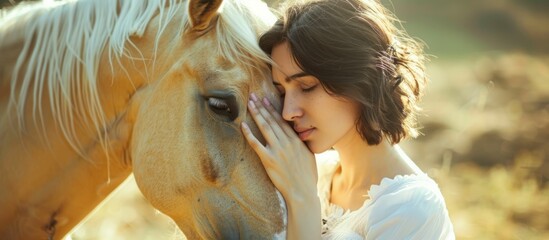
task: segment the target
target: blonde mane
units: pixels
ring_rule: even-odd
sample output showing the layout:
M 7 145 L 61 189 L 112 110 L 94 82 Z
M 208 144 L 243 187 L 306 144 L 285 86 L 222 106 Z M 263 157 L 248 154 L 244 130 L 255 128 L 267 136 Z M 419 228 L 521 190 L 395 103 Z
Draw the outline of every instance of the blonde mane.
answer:
M 0 35 L 7 36 L 15 31 L 24 31 L 24 47 L 16 62 L 11 81 L 10 104 L 10 112 L 16 113 L 19 124 L 22 129 L 26 101 L 32 101 L 32 114 L 36 125 L 42 122 L 43 111 L 41 101 L 43 93 L 48 93 L 51 111 L 64 136 L 74 149 L 78 151 L 81 145 L 75 136 L 75 122 L 81 119 L 93 119 L 85 124 L 96 131 L 101 144 L 105 149 L 107 145 L 107 120 L 102 110 L 97 87 L 97 75 L 100 57 L 107 50 L 111 66 L 122 57 L 128 57 L 134 60 L 146 60 L 135 56 L 128 56 L 128 48 L 137 50 L 130 40 L 131 36 L 142 36 L 151 19 L 158 15 L 160 20 L 155 40 L 156 44 L 170 21 L 180 21 L 182 26 L 178 34 L 182 35 L 187 25 L 187 4 L 180 4 L 174 0 L 86 0 L 76 1 L 72 0 L 62 2 L 45 1 L 37 4 L 25 4 L 12 10 L 0 12 Z M 275 19 L 265 3 L 249 0 L 226 0 L 220 11 L 220 16 L 216 26 L 219 53 L 232 63 L 244 64 L 249 70 L 270 60 L 258 47 L 257 32 L 263 32 L 274 23 Z M 6 46 L 11 39 L 1 37 L 0 46 Z M 183 19 L 174 19 L 178 10 L 185 13 Z

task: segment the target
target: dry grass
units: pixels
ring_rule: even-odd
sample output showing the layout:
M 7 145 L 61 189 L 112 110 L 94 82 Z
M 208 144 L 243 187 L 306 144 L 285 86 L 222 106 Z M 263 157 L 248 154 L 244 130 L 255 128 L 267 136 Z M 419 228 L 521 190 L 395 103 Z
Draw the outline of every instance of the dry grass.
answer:
M 451 173 L 439 175 L 438 180 L 446 200 L 458 239 L 549 239 L 549 194 L 549 188 L 540 188 L 535 179 L 519 177 L 520 169 L 509 170 L 502 167 L 496 167 L 486 170 L 481 169 L 474 165 L 468 164 L 463 164 L 452 168 Z
M 171 239 L 184 239 L 180 231 L 172 221 L 166 216 L 154 209 L 146 200 L 140 192 L 132 176 L 101 206 L 84 222 L 72 232 L 69 238 L 76 240 L 95 239 L 108 239 L 112 240 L 119 239 L 138 239 L 142 240 Z

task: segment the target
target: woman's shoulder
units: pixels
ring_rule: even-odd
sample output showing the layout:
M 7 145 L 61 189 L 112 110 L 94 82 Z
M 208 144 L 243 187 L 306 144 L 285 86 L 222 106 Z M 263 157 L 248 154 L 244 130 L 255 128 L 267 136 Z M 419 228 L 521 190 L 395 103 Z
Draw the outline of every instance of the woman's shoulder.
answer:
M 384 236 L 384 239 L 397 239 L 403 236 L 422 236 L 414 239 L 454 239 L 453 228 L 444 199 L 436 182 L 430 178 L 425 174 L 412 174 L 414 175 L 398 176 L 381 183 L 378 187 L 370 190 L 371 197 L 370 214 L 368 220 L 370 222 L 368 231 L 370 236 Z M 392 235 L 385 230 L 392 229 L 405 235 Z
M 429 210 L 435 207 L 445 208 L 445 202 L 437 183 L 426 174 L 422 173 L 417 174 L 403 175 L 399 175 L 393 178 L 384 178 L 379 185 L 373 185 L 368 193 L 373 204 L 388 207 L 410 209 L 410 211 L 420 210 Z

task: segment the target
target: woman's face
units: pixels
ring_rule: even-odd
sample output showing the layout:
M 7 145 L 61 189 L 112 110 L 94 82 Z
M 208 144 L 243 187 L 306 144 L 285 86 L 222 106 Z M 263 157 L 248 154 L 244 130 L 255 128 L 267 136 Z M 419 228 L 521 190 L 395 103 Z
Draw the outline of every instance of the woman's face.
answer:
M 358 106 L 347 100 L 329 95 L 324 89 L 317 78 L 303 72 L 292 58 L 292 54 L 287 41 L 274 46 L 271 54 L 272 58 L 276 64 L 272 69 L 273 80 L 275 85 L 283 98 L 283 107 L 282 116 L 286 121 L 290 122 L 300 139 L 306 143 L 311 151 L 315 153 L 319 153 L 327 150 L 345 139 L 350 139 L 352 135 L 358 134 L 355 126 L 358 115 Z

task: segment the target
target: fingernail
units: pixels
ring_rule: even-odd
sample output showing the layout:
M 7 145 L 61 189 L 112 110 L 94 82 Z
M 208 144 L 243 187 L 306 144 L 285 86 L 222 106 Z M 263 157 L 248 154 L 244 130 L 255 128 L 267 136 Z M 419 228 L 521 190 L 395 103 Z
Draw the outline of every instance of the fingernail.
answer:
M 271 105 L 268 99 L 267 98 L 263 98 L 263 102 L 266 106 L 270 106 Z
M 249 101 L 248 104 L 248 105 L 251 109 L 255 109 L 255 105 L 253 101 Z
M 253 101 L 258 101 L 257 96 L 256 97 L 255 93 L 251 93 L 251 97 Z
M 248 129 L 249 129 L 248 125 L 244 122 L 242 122 L 241 125 L 243 128 Z

